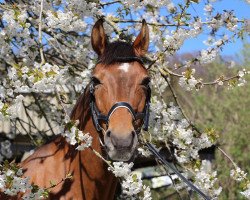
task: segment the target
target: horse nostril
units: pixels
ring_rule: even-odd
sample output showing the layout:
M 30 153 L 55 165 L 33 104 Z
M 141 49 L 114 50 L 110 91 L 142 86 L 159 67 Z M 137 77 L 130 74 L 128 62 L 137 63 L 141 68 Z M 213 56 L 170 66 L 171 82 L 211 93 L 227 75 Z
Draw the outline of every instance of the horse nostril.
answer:
M 116 149 L 118 147 L 117 140 L 115 137 L 111 136 L 110 139 L 111 137 L 111 142 Z
M 132 135 L 133 140 L 134 139 L 136 135 L 135 131 L 131 131 L 133 132 L 131 133 Z
M 111 135 L 111 131 L 107 131 L 106 135 L 108 136 L 106 137 L 110 137 Z

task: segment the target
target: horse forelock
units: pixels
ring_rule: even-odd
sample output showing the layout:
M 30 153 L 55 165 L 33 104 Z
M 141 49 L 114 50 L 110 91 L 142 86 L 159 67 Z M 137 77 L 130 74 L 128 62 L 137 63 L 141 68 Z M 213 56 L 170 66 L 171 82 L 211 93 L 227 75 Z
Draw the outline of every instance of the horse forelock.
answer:
M 103 54 L 100 56 L 99 61 L 104 64 L 107 65 L 108 65 L 115 63 L 120 61 L 117 61 L 117 58 L 125 58 L 136 57 L 136 54 L 132 45 L 126 42 L 119 41 L 115 41 L 117 42 L 114 42 L 107 44 L 107 46 Z

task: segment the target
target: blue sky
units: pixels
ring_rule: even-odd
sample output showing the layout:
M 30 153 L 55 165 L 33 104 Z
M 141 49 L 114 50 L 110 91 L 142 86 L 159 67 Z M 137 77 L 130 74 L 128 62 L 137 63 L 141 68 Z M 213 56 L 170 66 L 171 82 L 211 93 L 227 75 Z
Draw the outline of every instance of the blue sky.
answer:
M 233 10 L 235 11 L 235 15 L 240 19 L 250 19 L 250 4 L 247 3 L 243 0 L 218 0 L 214 3 L 213 4 L 216 12 L 223 13 L 223 10 Z M 201 34 L 196 38 L 187 40 L 178 52 L 179 53 L 197 52 L 198 51 L 204 49 L 208 47 L 202 42 L 207 39 L 208 35 L 206 34 Z M 235 41 L 224 46 L 223 50 L 220 54 L 228 56 L 235 55 L 241 50 L 243 45 L 243 41 L 240 39 L 235 39 Z M 188 12 L 194 16 L 198 16 L 202 18 L 203 19 L 205 18 L 204 11 L 203 9 L 205 4 L 206 0 L 200 0 L 199 4 L 194 3 L 193 2 L 191 7 L 189 8 Z M 111 7 L 107 7 L 109 8 L 104 10 L 111 13 L 113 13 L 117 10 L 118 4 L 115 4 Z M 184 3 L 184 0 L 173 0 L 174 4 L 180 3 L 180 2 Z M 250 37 L 248 36 L 246 41 L 250 42 Z M 221 31 L 218 33 L 222 34 L 225 32 Z
M 217 0 L 217 2 L 213 4 L 216 11 L 221 12 L 224 10 L 233 10 L 235 11 L 235 15 L 240 19 L 250 19 L 250 4 L 247 3 L 243 0 Z M 183 53 L 193 51 L 197 51 L 207 47 L 201 42 L 204 41 L 207 37 L 207 35 L 200 35 L 198 38 L 192 39 L 185 42 L 183 46 L 180 50 L 179 53 Z M 242 49 L 243 41 L 240 39 L 236 39 L 235 42 L 227 44 L 223 49 L 224 50 L 220 53 L 223 55 L 235 55 Z M 203 3 L 201 4 L 193 4 L 189 11 L 193 14 L 195 15 L 204 16 L 203 12 L 203 8 L 204 4 Z M 250 42 L 249 36 L 248 36 L 246 41 Z

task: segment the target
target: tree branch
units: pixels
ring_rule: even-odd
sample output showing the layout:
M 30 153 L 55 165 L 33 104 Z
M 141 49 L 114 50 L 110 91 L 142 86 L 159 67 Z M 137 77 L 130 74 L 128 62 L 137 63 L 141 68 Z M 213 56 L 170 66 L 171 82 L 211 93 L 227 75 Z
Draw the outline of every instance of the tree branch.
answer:
M 39 47 L 41 59 L 41 65 L 45 64 L 45 60 L 43 52 L 42 37 L 42 20 L 43 6 L 44 0 L 41 0 L 40 8 L 39 19 L 39 32 L 38 30 L 39 34 Z

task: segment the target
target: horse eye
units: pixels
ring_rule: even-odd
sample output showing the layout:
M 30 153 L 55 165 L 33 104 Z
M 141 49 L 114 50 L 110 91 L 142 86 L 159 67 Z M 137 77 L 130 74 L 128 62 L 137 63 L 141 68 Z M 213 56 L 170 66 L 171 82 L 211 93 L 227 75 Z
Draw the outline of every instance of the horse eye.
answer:
M 92 77 L 92 81 L 94 85 L 95 86 L 101 84 L 100 80 L 95 77 Z
M 148 77 L 147 77 L 143 79 L 141 83 L 141 85 L 148 87 L 146 86 L 148 86 L 150 82 L 150 78 Z

